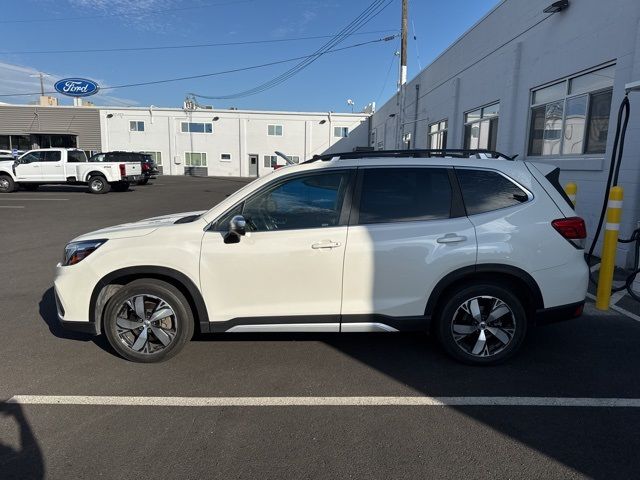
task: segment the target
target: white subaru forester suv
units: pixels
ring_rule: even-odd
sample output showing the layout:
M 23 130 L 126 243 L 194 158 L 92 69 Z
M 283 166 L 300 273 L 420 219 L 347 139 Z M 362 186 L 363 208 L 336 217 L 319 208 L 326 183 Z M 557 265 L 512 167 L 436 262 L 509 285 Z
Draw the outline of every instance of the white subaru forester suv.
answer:
M 578 317 L 582 312 L 589 280 L 584 254 L 585 225 L 558 184 L 558 168 L 512 160 L 496 152 L 451 150 L 441 151 L 400 151 L 360 152 L 319 156 L 301 164 L 280 169 L 245 186 L 208 211 L 160 217 L 103 229 L 78 237 L 66 246 L 62 263 L 58 265 L 55 282 L 58 315 L 62 326 L 95 334 L 105 333 L 112 347 L 127 360 L 155 363 L 175 355 L 192 336 L 195 329 L 201 332 L 379 332 L 416 331 L 433 332 L 450 355 L 469 364 L 493 364 L 512 356 L 521 346 L 528 329 L 541 322 Z

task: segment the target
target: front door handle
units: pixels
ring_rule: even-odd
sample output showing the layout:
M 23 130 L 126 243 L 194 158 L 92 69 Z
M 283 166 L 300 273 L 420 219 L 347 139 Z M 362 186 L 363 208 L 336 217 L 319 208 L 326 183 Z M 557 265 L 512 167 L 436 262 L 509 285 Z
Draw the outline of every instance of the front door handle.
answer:
M 467 237 L 451 233 L 450 234 L 446 234 L 446 235 L 437 239 L 437 243 L 444 244 L 457 243 L 462 242 L 467 240 Z
M 311 247 L 313 249 L 331 249 L 336 248 L 341 246 L 341 242 L 326 241 L 323 241 L 312 244 Z

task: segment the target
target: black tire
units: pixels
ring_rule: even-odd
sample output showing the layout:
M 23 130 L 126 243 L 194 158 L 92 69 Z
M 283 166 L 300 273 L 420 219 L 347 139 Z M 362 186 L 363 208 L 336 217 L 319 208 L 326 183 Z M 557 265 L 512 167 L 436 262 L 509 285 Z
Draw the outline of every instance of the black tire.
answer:
M 0 193 L 10 193 L 16 190 L 17 188 L 16 184 L 12 178 L 8 175 L 0 175 Z
M 90 193 L 99 194 L 103 194 L 108 193 L 111 189 L 111 185 L 107 181 L 105 177 L 101 175 L 95 175 L 90 177 L 88 181 L 89 191 Z
M 40 186 L 39 184 L 29 183 L 26 183 L 22 184 L 22 186 L 25 190 L 32 191 L 33 191 L 37 190 Z
M 184 344 L 192 338 L 194 330 L 194 321 L 193 314 L 187 300 L 181 292 L 171 284 L 155 279 L 140 279 L 126 285 L 110 298 L 105 310 L 103 321 L 103 329 L 110 344 L 119 355 L 128 360 L 143 363 L 154 363 L 164 361 L 175 355 L 183 348 Z M 155 336 L 151 324 L 148 328 L 146 340 L 142 340 L 142 351 L 134 350 L 144 327 L 136 312 L 129 307 L 133 302 L 127 304 L 127 300 L 144 296 L 145 314 L 151 316 L 155 305 L 157 311 L 158 300 L 162 300 L 174 314 L 159 319 L 170 323 L 162 331 L 169 333 L 171 337 L 170 343 L 163 345 L 159 336 Z M 132 331 L 127 324 L 124 329 L 117 323 L 120 316 L 120 323 L 125 315 L 140 324 L 140 328 Z M 156 322 L 152 325 L 160 326 Z M 159 350 L 153 351 L 154 347 Z
M 123 192 L 128 191 L 130 186 L 129 182 L 124 182 L 120 181 L 122 182 L 116 182 L 111 184 L 111 187 L 113 191 L 118 192 Z
M 446 352 L 458 361 L 472 365 L 493 365 L 504 361 L 513 356 L 521 347 L 526 335 L 528 324 L 527 314 L 521 300 L 503 285 L 486 283 L 464 286 L 453 292 L 446 298 L 435 319 L 435 325 L 437 336 Z
M 140 180 L 136 183 L 138 184 L 136 185 L 144 185 L 148 184 L 149 180 L 149 178 L 144 178 L 146 179 Z

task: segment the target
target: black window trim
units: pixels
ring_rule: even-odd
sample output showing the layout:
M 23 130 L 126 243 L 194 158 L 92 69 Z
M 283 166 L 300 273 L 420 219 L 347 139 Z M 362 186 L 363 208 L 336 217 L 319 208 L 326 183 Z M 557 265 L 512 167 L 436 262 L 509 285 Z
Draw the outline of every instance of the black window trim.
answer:
M 254 197 L 266 191 L 279 186 L 288 181 L 319 174 L 347 172 L 347 186 L 337 225 L 330 227 L 325 227 L 311 228 L 263 231 L 251 233 L 269 233 L 285 231 L 316 230 L 326 230 L 332 228 L 348 226 L 353 204 L 353 195 L 357 169 L 354 167 L 340 167 L 336 168 L 321 169 L 290 174 L 282 177 L 272 182 L 268 182 L 257 189 L 251 192 L 218 216 L 203 229 L 206 231 L 216 231 L 222 233 L 228 231 L 219 229 L 218 222 L 232 211 Z
M 466 211 L 464 205 L 460 188 L 452 166 L 448 165 L 406 165 L 382 165 L 362 166 L 357 168 L 358 171 L 356 179 L 350 218 L 349 219 L 349 226 L 365 226 L 384 225 L 402 223 L 431 222 L 449 220 L 466 216 Z M 421 220 L 397 220 L 381 222 L 375 222 L 363 224 L 359 223 L 359 212 L 362 193 L 362 189 L 364 174 L 364 170 L 375 169 L 388 169 L 391 168 L 417 168 L 446 170 L 448 174 L 451 190 L 451 197 L 450 214 L 448 218 Z
M 453 169 L 454 170 L 460 195 L 463 203 L 466 217 L 469 217 L 491 213 L 507 209 L 521 206 L 530 203 L 535 198 L 533 193 L 527 188 L 517 181 L 503 172 L 495 169 L 481 167 L 467 166 L 454 166 Z M 479 213 L 469 214 L 466 210 L 466 205 L 464 205 L 464 198 L 457 174 L 457 170 L 464 170 L 487 171 L 497 173 L 515 185 L 527 194 L 528 199 L 524 202 Z

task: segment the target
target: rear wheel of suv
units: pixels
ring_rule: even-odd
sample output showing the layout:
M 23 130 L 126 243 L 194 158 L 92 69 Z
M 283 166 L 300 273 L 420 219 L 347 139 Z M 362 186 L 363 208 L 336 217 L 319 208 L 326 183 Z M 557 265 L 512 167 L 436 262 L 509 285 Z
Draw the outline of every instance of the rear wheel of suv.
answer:
M 176 287 L 163 281 L 152 279 L 140 279 L 126 285 L 111 297 L 105 310 L 104 323 L 104 331 L 112 347 L 124 358 L 131 361 L 146 363 L 165 361 L 179 352 L 187 341 L 193 336 L 194 320 L 188 301 Z
M 494 284 L 479 284 L 460 288 L 449 296 L 436 319 L 437 334 L 445 350 L 454 358 L 464 363 L 476 365 L 487 365 L 499 363 L 514 355 L 521 346 L 527 332 L 527 314 L 519 298 L 500 285 Z
M 106 178 L 101 175 L 95 175 L 90 177 L 88 183 L 90 193 L 98 194 L 102 194 L 107 193 L 111 190 L 111 185 L 107 182 Z

